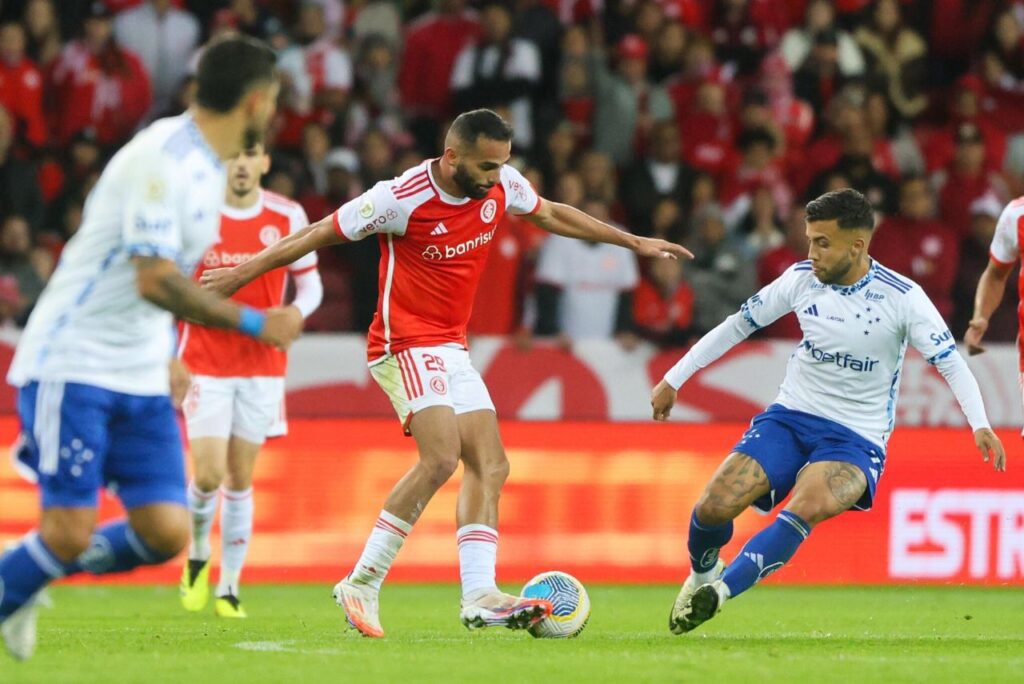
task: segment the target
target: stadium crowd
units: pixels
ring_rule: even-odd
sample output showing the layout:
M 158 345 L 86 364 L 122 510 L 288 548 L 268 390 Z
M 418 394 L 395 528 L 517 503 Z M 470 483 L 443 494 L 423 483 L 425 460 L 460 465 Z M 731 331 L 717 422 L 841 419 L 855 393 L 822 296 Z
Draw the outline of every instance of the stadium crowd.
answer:
M 501 112 L 516 128 L 513 162 L 545 197 L 570 204 L 636 233 L 677 241 L 695 252 L 693 262 L 638 263 L 628 251 L 551 236 L 510 215 L 495 237 L 470 329 L 472 333 L 556 336 L 565 342 L 588 337 L 615 337 L 627 347 L 644 338 L 663 345 L 686 344 L 736 310 L 749 295 L 806 254 L 802 206 L 825 190 L 851 185 L 867 195 L 879 215 L 872 255 L 920 283 L 959 337 L 965 330 L 997 217 L 1024 185 L 1024 0 L 509 0 L 501 3 L 446 0 L 6 0 L 0 4 L 0 315 L 7 326 L 23 323 L 65 244 L 80 226 L 85 201 L 105 162 L 142 124 L 184 110 L 192 99 L 196 57 L 211 38 L 235 30 L 267 40 L 278 52 L 283 84 L 278 116 L 268 143 L 274 163 L 266 187 L 299 200 L 314 221 L 370 187 L 439 152 L 445 126 L 458 111 L 487 106 Z M 378 245 L 369 239 L 320 254 L 326 299 L 306 329 L 365 331 L 376 305 Z M 1016 287 L 989 324 L 988 340 L 1012 340 L 1016 334 Z M 799 335 L 792 316 L 767 331 L 776 337 Z

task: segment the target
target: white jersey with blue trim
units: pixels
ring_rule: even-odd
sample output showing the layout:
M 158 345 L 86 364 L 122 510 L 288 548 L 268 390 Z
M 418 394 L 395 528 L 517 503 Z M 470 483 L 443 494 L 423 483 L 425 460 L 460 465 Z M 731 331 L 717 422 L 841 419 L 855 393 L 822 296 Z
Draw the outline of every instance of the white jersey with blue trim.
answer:
M 227 172 L 189 114 L 158 121 L 140 132 L 111 159 L 85 204 L 81 228 L 65 248 L 57 268 L 32 313 L 18 345 L 8 376 L 9 383 L 20 387 L 31 381 L 76 382 L 141 396 L 168 394 L 168 364 L 174 352 L 175 335 L 173 315 L 141 298 L 137 290 L 133 256 L 156 256 L 176 261 L 183 273 L 191 274 L 209 246 L 217 240 Z
M 930 364 L 936 365 L 951 385 L 973 428 L 988 426 L 976 381 L 957 351 L 951 331 L 931 301 L 917 284 L 873 261 L 865 277 L 849 286 L 823 284 L 815 277 L 809 260 L 795 264 L 742 305 L 741 310 L 705 336 L 664 378 L 676 389 L 700 368 L 706 366 L 745 337 L 792 311 L 796 313 L 804 336 L 788 362 L 786 374 L 775 402 L 784 407 L 829 419 L 884 447 L 893 429 L 902 366 L 908 343 L 920 351 Z

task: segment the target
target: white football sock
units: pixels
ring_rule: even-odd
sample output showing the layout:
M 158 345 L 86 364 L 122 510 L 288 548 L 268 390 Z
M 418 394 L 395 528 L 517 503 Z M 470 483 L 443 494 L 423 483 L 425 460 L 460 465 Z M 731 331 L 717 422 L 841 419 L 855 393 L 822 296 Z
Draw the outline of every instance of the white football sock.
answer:
M 188 556 L 190 560 L 198 560 L 205 561 L 209 560 L 211 553 L 209 539 L 218 501 L 218 491 L 204 492 L 198 489 L 194 481 L 189 484 L 187 492 L 187 502 L 192 522 L 192 539 L 190 544 Z
M 353 582 L 367 585 L 379 590 L 412 525 L 386 511 L 382 510 L 367 541 L 361 556 L 348 578 Z
M 221 512 L 221 525 L 222 551 L 220 576 L 216 591 L 216 596 L 239 595 L 239 580 L 253 530 L 253 488 L 240 491 L 223 490 L 223 500 Z
M 463 598 L 484 592 L 497 591 L 495 572 L 498 535 L 496 530 L 486 525 L 478 524 L 469 524 L 458 529 L 457 535 Z

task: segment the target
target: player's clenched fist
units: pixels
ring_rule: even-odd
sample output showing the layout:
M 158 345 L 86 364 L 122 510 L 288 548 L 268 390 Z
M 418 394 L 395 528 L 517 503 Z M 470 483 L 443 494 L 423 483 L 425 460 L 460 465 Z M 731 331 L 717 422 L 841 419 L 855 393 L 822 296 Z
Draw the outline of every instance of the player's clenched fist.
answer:
M 303 317 L 297 308 L 293 306 L 271 308 L 267 310 L 264 324 L 259 336 L 260 340 L 283 351 L 287 350 L 291 344 L 301 333 L 303 325 Z
M 205 270 L 200 277 L 200 285 L 204 288 L 215 292 L 225 297 L 230 297 L 245 284 L 238 276 L 234 268 L 220 268 L 216 269 Z
M 676 398 L 677 390 L 675 389 L 664 380 L 660 381 L 652 390 L 651 403 L 653 410 L 653 419 L 663 421 L 667 420 L 674 405 Z

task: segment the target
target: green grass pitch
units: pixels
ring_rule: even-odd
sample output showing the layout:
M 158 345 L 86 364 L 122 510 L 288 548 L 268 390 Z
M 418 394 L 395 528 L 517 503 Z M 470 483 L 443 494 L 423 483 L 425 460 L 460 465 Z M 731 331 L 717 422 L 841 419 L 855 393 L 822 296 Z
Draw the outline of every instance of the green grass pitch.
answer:
M 667 614 L 677 586 L 590 586 L 593 609 L 590 623 L 579 639 L 543 641 L 499 628 L 470 633 L 458 623 L 458 588 L 454 585 L 390 585 L 383 590 L 382 618 L 389 637 L 383 640 L 363 639 L 344 629 L 341 612 L 331 600 L 329 585 L 245 586 L 243 595 L 250 619 L 226 622 L 209 612 L 189 615 L 180 609 L 174 587 L 60 586 L 50 590 L 55 607 L 40 611 L 40 646 L 34 659 L 20 664 L 0 655 L 0 683 L 165 682 L 248 684 L 267 681 L 324 684 L 331 682 L 587 682 L 880 682 L 1024 682 L 1024 589 L 937 587 L 847 588 L 759 587 L 729 604 L 721 615 L 689 635 L 676 637 L 667 630 Z

